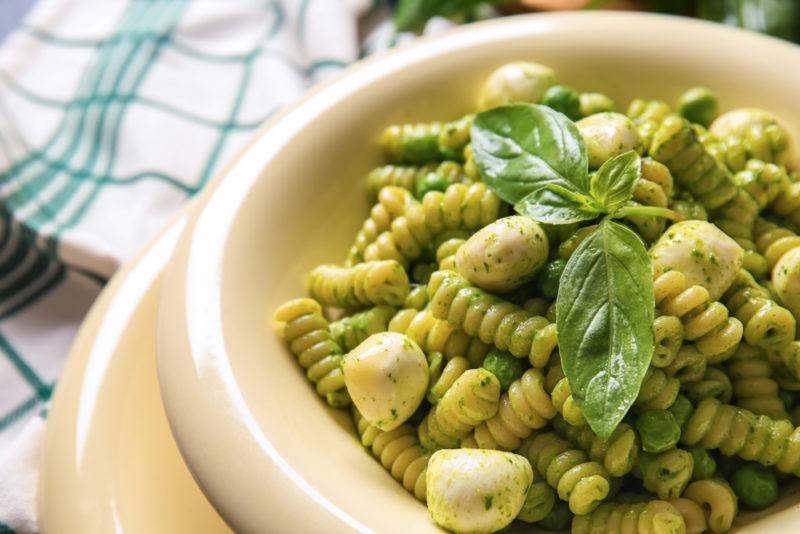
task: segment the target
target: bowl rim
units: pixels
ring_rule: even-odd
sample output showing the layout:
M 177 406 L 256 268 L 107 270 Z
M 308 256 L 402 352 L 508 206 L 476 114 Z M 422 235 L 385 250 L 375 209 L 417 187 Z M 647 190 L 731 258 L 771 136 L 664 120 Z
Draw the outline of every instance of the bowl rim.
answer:
M 222 327 L 222 313 L 217 305 L 221 298 L 222 258 L 238 209 L 256 183 L 263 179 L 263 170 L 317 115 L 348 96 L 393 73 L 398 72 L 432 56 L 439 56 L 483 42 L 490 43 L 501 34 L 503 39 L 522 33 L 531 38 L 537 33 L 547 32 L 552 25 L 595 25 L 612 27 L 616 24 L 646 23 L 660 26 L 662 30 L 700 31 L 722 39 L 737 39 L 740 43 L 792 54 L 800 66 L 800 46 L 775 38 L 702 20 L 660 14 L 625 12 L 560 12 L 510 16 L 457 27 L 433 36 L 425 36 L 357 62 L 311 90 L 301 99 L 272 118 L 266 127 L 262 129 L 207 196 L 206 201 L 181 239 L 169 269 L 172 282 L 163 286 L 158 318 L 159 339 L 158 374 L 166 411 L 180 450 L 198 483 L 221 514 L 235 528 L 258 523 L 247 503 L 216 501 L 210 491 L 224 475 L 226 465 L 204 465 L 206 458 L 196 453 L 189 444 L 213 440 L 222 428 L 234 428 L 223 417 L 204 427 L 188 427 L 181 423 L 181 411 L 189 408 L 171 393 L 178 369 L 214 368 L 225 387 L 226 397 L 214 399 L 227 405 L 219 413 L 237 413 L 236 429 L 247 428 L 250 446 L 261 450 L 279 473 L 303 494 L 303 500 L 292 501 L 299 507 L 311 502 L 327 514 L 332 531 L 370 531 L 365 525 L 336 506 L 307 483 L 280 455 L 261 431 L 241 392 L 228 362 Z M 203 394 L 202 372 L 193 372 L 189 381 L 184 374 L 181 385 Z M 288 531 L 303 530 L 303 518 L 300 513 L 296 525 L 280 525 Z M 168 331 L 174 342 L 167 351 L 161 347 Z M 175 311 L 179 312 L 180 318 L 176 328 Z

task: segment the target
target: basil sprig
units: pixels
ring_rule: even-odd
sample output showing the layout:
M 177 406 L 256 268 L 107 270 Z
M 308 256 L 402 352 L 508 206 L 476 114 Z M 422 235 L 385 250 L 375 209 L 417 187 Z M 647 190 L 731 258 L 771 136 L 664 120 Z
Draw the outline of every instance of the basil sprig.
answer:
M 502 199 L 513 204 L 517 212 L 543 223 L 558 225 L 603 218 L 594 232 L 587 237 L 571 256 L 560 280 L 556 306 L 560 358 L 574 397 L 592 430 L 603 439 L 608 437 L 626 414 L 637 396 L 653 352 L 652 324 L 654 317 L 654 302 L 650 262 L 644 243 L 634 232 L 612 219 L 633 215 L 655 215 L 674 219 L 678 216 L 669 209 L 639 205 L 631 200 L 636 183 L 641 175 L 641 159 L 637 153 L 630 151 L 608 160 L 593 175 L 589 174 L 586 147 L 576 127 L 566 116 L 545 106 L 529 104 L 515 104 L 484 111 L 476 116 L 471 131 L 474 159 L 486 183 Z

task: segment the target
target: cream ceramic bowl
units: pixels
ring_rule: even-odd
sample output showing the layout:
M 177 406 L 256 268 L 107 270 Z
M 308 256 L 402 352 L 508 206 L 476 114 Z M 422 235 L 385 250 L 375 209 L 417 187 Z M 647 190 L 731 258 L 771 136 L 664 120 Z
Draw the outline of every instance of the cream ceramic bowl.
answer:
M 172 437 L 161 401 L 156 373 L 156 316 L 160 276 L 188 219 L 186 207 L 150 246 L 116 274 L 92 307 L 76 337 L 50 407 L 39 482 L 39 525 L 43 533 L 78 534 L 108 532 L 226 533 L 231 531 L 210 505 L 191 477 Z
M 303 294 L 305 274 L 318 263 L 341 261 L 368 209 L 362 190 L 363 177 L 382 160 L 375 141 L 382 128 L 391 123 L 455 118 L 473 109 L 479 86 L 493 68 L 510 60 L 531 59 L 554 67 L 560 81 L 585 90 L 600 90 L 613 96 L 622 111 L 634 96 L 674 100 L 685 87 L 701 83 L 717 91 L 723 109 L 756 104 L 776 112 L 796 137 L 800 139 L 800 111 L 795 94 L 800 86 L 800 48 L 769 38 L 691 20 L 650 15 L 593 13 L 524 16 L 473 25 L 399 49 L 351 68 L 343 77 L 315 92 L 266 130 L 232 167 L 180 244 L 162 287 L 158 336 L 158 369 L 164 403 L 176 440 L 199 485 L 234 530 L 250 532 L 342 532 L 347 531 L 436 532 L 423 506 L 404 491 L 356 441 L 347 412 L 328 409 L 273 331 L 270 316 L 280 303 Z M 786 498 L 748 531 L 761 533 L 783 531 L 800 519 L 795 497 Z

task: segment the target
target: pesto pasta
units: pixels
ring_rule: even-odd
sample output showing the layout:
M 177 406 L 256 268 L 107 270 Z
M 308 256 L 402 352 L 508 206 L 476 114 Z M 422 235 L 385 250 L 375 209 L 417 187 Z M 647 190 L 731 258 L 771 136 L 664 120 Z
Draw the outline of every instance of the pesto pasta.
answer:
M 342 261 L 312 268 L 307 280 L 307 297 L 290 300 L 273 312 L 278 331 L 316 391 L 334 409 L 350 408 L 358 440 L 397 482 L 426 506 L 434 523 L 453 532 L 497 532 L 516 522 L 596 534 L 725 532 L 734 527 L 739 506 L 760 510 L 774 505 L 784 479 L 800 474 L 800 406 L 800 341 L 796 341 L 800 304 L 800 173 L 790 168 L 791 132 L 769 111 L 752 108 L 722 110 L 712 89 L 691 87 L 674 103 L 636 98 L 621 114 L 607 94 L 575 90 L 547 66 L 516 60 L 492 71 L 476 98 L 475 108 L 441 120 L 385 126 L 377 141 L 386 159 L 366 176 L 363 193 L 371 205 Z

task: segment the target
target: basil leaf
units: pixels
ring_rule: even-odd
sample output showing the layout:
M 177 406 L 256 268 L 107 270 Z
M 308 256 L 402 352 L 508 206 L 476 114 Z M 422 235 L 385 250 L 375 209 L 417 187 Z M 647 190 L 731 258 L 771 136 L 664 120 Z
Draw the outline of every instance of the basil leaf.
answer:
M 468 15 L 481 4 L 495 4 L 506 0 L 399 0 L 394 11 L 394 18 L 396 29 L 400 31 L 419 30 L 431 18 L 435 16 L 451 16 L 459 14 Z
M 566 224 L 595 219 L 601 212 L 600 208 L 592 198 L 588 196 L 555 184 L 547 184 L 530 193 L 514 206 L 516 211 L 533 219 L 538 222 L 557 225 Z
M 471 137 L 474 159 L 488 186 L 501 198 L 514 205 L 536 189 L 546 184 L 551 183 L 575 189 L 582 193 L 588 193 L 588 163 L 586 149 L 582 138 L 574 124 L 566 116 L 546 106 L 531 104 L 516 104 L 494 108 L 477 114 L 471 129 Z
M 632 198 L 636 183 L 641 174 L 641 159 L 635 151 L 629 151 L 606 161 L 590 179 L 590 192 L 592 197 L 602 205 L 606 213 L 612 213 L 621 207 Z
M 637 396 L 653 352 L 652 324 L 654 317 L 654 297 L 649 259 L 643 243 L 635 233 L 621 224 L 605 219 L 596 231 L 584 240 L 569 260 L 562 276 L 556 304 L 559 349 L 564 372 L 569 380 L 573 395 L 593 431 L 602 439 L 606 439 L 624 417 Z

